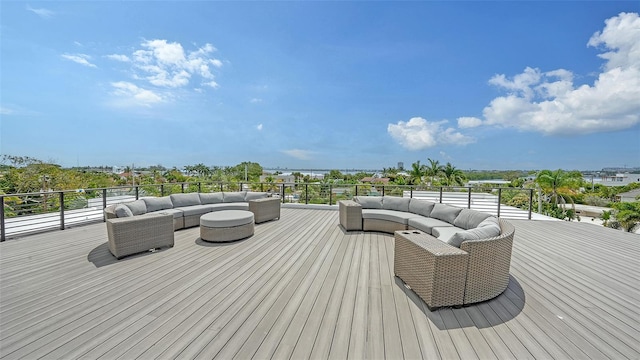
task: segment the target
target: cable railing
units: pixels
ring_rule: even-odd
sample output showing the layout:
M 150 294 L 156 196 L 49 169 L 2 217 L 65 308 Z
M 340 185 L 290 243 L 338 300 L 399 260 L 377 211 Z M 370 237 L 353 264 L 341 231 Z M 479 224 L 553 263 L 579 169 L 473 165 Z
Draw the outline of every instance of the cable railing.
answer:
M 396 196 L 422 199 L 490 213 L 499 217 L 510 218 L 531 219 L 533 206 L 533 189 L 507 188 L 433 187 L 417 185 L 381 185 L 359 184 L 319 183 L 252 183 L 184 182 L 180 183 L 142 184 L 114 187 L 73 190 L 58 190 L 42 192 L 0 195 L 0 241 L 4 241 L 8 238 L 17 237 L 31 233 L 58 229 L 63 230 L 69 227 L 96 222 L 105 221 L 103 209 L 111 204 L 124 203 L 148 196 L 165 196 L 176 193 L 202 192 L 259 191 L 280 197 L 283 204 L 317 205 L 335 205 L 341 200 L 351 199 L 355 196 Z

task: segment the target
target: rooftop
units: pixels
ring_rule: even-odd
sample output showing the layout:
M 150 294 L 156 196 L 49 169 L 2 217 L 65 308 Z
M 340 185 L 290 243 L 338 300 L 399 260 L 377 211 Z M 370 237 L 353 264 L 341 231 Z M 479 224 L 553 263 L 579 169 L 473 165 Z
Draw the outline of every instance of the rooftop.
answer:
M 640 283 L 638 276 L 640 253 L 639 236 L 579 222 L 510 220 L 516 226 L 509 288 L 494 300 L 461 308 L 444 308 L 431 313 L 417 296 L 393 276 L 393 235 L 379 233 L 343 232 L 338 225 L 338 211 L 283 207 L 281 220 L 257 225 L 254 237 L 224 245 L 201 242 L 198 227 L 176 231 L 176 247 L 117 260 L 108 252 L 105 223 L 100 223 L 22 237 L 0 243 L 0 357 L 4 359 L 27 358 L 235 358 L 435 358 L 449 359 L 458 358 L 561 358 L 640 358 L 640 320 L 638 309 Z

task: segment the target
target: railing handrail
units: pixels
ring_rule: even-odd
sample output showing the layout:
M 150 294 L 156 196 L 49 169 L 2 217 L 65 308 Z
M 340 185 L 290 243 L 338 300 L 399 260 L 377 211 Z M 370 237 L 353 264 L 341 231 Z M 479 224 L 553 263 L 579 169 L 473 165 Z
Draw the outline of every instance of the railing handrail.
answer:
M 502 187 L 480 188 L 472 186 L 440 186 L 418 185 L 389 185 L 362 183 L 351 184 L 339 183 L 306 182 L 288 183 L 246 182 L 197 181 L 199 182 L 175 182 L 151 184 L 136 184 L 107 187 L 80 189 L 56 190 L 9 194 L 0 194 L 0 241 L 6 240 L 6 226 L 5 199 L 12 197 L 45 196 L 51 195 L 52 198 L 59 198 L 60 207 L 58 211 L 60 216 L 60 229 L 65 230 L 65 222 L 64 195 L 75 193 L 94 193 L 99 194 L 94 198 L 103 198 L 102 207 L 107 207 L 107 191 L 126 190 L 135 192 L 135 199 L 139 198 L 141 188 L 150 187 L 158 187 L 163 197 L 165 186 L 180 186 L 180 191 L 184 193 L 186 187 L 193 185 L 198 187 L 198 192 L 202 190 L 202 185 L 217 185 L 222 192 L 225 187 L 236 186 L 242 191 L 244 185 L 253 186 L 259 186 L 262 192 L 265 186 L 277 188 L 281 195 L 282 202 L 286 203 L 286 188 L 303 186 L 305 194 L 304 203 L 309 205 L 309 185 L 323 187 L 328 190 L 328 198 L 330 206 L 334 204 L 334 197 L 336 204 L 340 197 L 337 193 L 335 197 L 333 193 L 333 188 L 355 188 L 354 194 L 348 194 L 357 197 L 359 188 L 380 189 L 383 196 L 385 195 L 385 189 L 402 189 L 409 192 L 409 197 L 414 197 L 415 193 L 422 191 L 439 193 L 439 202 L 443 203 L 443 190 L 458 190 L 467 200 L 466 207 L 471 209 L 473 189 L 479 190 L 474 193 L 489 193 L 494 191 L 498 193 L 497 213 L 500 217 L 501 209 L 501 196 L 503 190 L 529 191 L 529 200 L 528 219 L 532 219 L 533 189 Z

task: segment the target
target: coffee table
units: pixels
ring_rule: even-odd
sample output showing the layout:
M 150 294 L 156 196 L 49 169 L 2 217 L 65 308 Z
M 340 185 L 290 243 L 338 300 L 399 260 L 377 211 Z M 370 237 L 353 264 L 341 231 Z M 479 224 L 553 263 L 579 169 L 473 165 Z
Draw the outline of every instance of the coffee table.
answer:
M 221 211 L 216 211 L 205 214 L 200 217 L 200 236 L 202 240 L 210 242 L 228 242 L 246 238 L 254 235 L 254 215 L 252 212 L 243 210 L 223 210 Z

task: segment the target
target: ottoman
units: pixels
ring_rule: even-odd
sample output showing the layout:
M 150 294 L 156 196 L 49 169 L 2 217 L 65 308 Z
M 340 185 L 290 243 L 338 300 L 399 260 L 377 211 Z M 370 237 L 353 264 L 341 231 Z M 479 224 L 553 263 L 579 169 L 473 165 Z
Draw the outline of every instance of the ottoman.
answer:
M 237 240 L 249 237 L 254 234 L 254 215 L 251 211 L 237 210 L 223 210 L 205 214 L 200 217 L 200 236 L 202 240 L 210 242 L 225 242 Z

